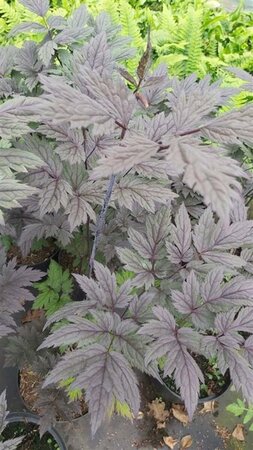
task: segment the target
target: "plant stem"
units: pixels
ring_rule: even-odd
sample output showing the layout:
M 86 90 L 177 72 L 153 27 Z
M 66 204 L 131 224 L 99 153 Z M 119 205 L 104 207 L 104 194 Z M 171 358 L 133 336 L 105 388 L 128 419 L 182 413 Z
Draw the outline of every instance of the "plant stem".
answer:
M 91 276 L 93 271 L 96 252 L 100 237 L 104 227 L 107 210 L 108 208 L 112 193 L 115 182 L 116 176 L 112 175 L 109 180 L 109 181 L 103 205 L 101 210 L 97 221 L 94 240 L 91 254 L 89 262 L 89 276 Z
M 86 228 L 86 232 L 87 248 L 87 255 L 86 255 L 89 260 L 90 256 L 90 216 L 88 216 L 87 221 Z
M 94 267 L 94 265 L 96 253 L 100 238 L 102 232 L 105 224 L 106 215 L 107 211 L 109 205 L 113 190 L 116 179 L 116 175 L 111 175 L 110 179 L 109 180 L 107 189 L 103 205 L 98 218 L 96 225 L 95 235 L 94 239 L 90 258 L 89 263 L 89 276 L 91 277 Z M 120 139 L 123 140 L 125 136 L 127 129 L 127 128 L 116 121 L 115 123 L 122 128 Z

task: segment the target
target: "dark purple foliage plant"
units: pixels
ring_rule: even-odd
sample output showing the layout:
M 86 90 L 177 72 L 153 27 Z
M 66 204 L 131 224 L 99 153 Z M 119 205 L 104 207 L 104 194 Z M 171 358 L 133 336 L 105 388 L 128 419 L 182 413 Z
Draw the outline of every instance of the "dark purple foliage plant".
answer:
M 224 375 L 228 369 L 234 385 L 250 403 L 253 399 L 253 277 L 253 221 L 247 219 L 243 185 L 251 182 L 248 169 L 231 157 L 235 147 L 251 146 L 253 142 L 253 104 L 222 112 L 221 107 L 229 104 L 234 89 L 221 87 L 221 82 L 211 83 L 209 76 L 199 82 L 194 74 L 181 81 L 167 77 L 167 67 L 159 66 L 153 73 L 149 71 L 151 50 L 149 40 L 135 77 L 126 72 L 123 62 L 133 54 L 126 39 L 104 13 L 93 19 L 83 5 L 69 18 L 51 17 L 47 1 L 22 0 L 28 8 L 44 18 L 46 25 L 40 44 L 27 41 L 22 49 L 4 48 L 1 52 L 2 77 L 0 87 L 5 98 L 0 107 L 0 126 L 3 176 L 0 182 L 0 190 L 9 195 L 0 205 L 4 209 L 17 206 L 19 199 L 33 205 L 39 218 L 51 214 L 61 214 L 67 219 L 70 234 L 78 231 L 80 226 L 87 227 L 93 243 L 90 253 L 89 276 L 76 274 L 76 279 L 86 296 L 84 301 L 72 303 L 57 311 L 48 321 L 48 325 L 68 320 L 49 335 L 40 348 L 68 346 L 63 356 L 45 380 L 45 388 L 73 377 L 72 389 L 83 389 L 88 404 L 93 435 L 118 402 L 136 415 L 140 404 L 135 368 L 159 378 L 159 358 L 165 360 L 163 377 L 173 377 L 191 419 L 196 408 L 203 375 L 194 355 L 216 358 L 219 369 Z M 117 283 L 117 275 L 110 270 L 112 262 L 125 273 L 125 281 Z M 24 171 L 19 173 L 15 157 L 24 157 Z M 14 67 L 4 66 L 10 54 L 14 55 Z M 104 254 L 103 264 L 96 259 L 97 249 Z M 6 169 L 7 161 L 12 161 L 13 169 Z

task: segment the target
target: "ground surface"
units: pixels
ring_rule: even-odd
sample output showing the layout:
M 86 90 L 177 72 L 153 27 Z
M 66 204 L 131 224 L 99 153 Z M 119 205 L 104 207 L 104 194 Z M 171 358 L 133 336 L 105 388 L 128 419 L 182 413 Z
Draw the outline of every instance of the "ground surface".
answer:
M 172 417 L 167 420 L 164 429 L 157 430 L 157 422 L 147 414 L 149 409 L 148 405 L 155 395 L 146 383 L 146 379 L 142 384 L 142 396 L 143 400 L 142 409 L 144 413 L 142 417 L 132 423 L 129 421 L 119 417 L 114 417 L 110 423 L 105 425 L 97 434 L 92 441 L 90 434 L 89 417 L 87 416 L 78 421 L 73 425 L 68 424 L 60 425 L 59 429 L 64 436 L 69 450 L 161 450 L 169 450 L 168 446 L 164 445 L 163 436 L 170 436 L 179 441 L 179 443 L 175 445 L 174 450 L 180 450 L 180 441 L 185 435 L 190 435 L 193 441 L 190 450 L 253 450 L 253 433 L 245 434 L 246 441 L 242 444 L 230 436 L 236 424 L 241 420 L 226 411 L 226 405 L 237 399 L 237 394 L 230 390 L 222 397 L 218 405 L 219 407 L 212 413 L 202 414 L 198 413 L 192 423 L 184 425 L 178 420 Z M 170 409 L 170 405 L 166 405 L 166 408 Z
M 245 443 L 240 443 L 231 437 L 231 433 L 238 422 L 242 421 L 226 411 L 226 405 L 236 400 L 237 394 L 230 390 L 220 399 L 218 409 L 213 413 L 197 414 L 192 423 L 185 426 L 179 421 L 172 417 L 165 421 L 165 428 L 157 431 L 157 423 L 154 418 L 147 414 L 149 409 L 148 404 L 157 397 L 147 380 L 141 380 L 142 404 L 141 409 L 142 413 L 141 418 L 133 423 L 120 417 L 115 417 L 97 433 L 96 438 L 92 440 L 90 434 L 89 417 L 85 416 L 71 424 L 59 424 L 58 428 L 67 445 L 67 450 L 166 450 L 170 449 L 163 443 L 163 437 L 170 436 L 178 440 L 187 435 L 191 435 L 192 443 L 190 450 L 253 450 L 253 432 L 245 433 Z M 3 339 L 0 346 L 0 392 L 7 388 L 8 406 L 10 411 L 19 411 L 24 408 L 19 395 L 15 372 L 11 369 L 2 369 L 4 341 Z M 173 450 L 180 450 L 180 445 L 176 444 Z M 170 410 L 170 405 L 166 404 L 165 408 Z M 224 443 L 224 436 L 229 438 Z

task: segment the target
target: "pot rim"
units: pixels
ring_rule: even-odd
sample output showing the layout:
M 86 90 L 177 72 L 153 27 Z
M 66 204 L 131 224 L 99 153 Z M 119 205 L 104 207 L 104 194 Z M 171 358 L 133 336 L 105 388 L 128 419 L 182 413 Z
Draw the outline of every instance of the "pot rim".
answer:
M 198 402 L 198 404 L 202 404 L 207 402 L 214 401 L 219 398 L 228 390 L 232 383 L 229 370 L 227 370 L 224 376 L 225 380 L 225 382 L 220 392 L 221 393 L 211 395 L 204 397 L 199 397 Z M 175 392 L 169 387 L 168 387 L 164 381 L 162 383 L 158 380 L 154 378 L 155 385 L 158 386 L 172 395 L 175 399 L 174 403 L 184 403 L 184 402 L 180 395 Z
M 17 385 L 20 399 L 28 414 L 32 415 L 36 417 L 40 417 L 39 414 L 37 414 L 33 411 L 31 409 L 27 404 L 23 397 L 22 396 L 20 390 L 20 370 L 17 366 Z M 57 420 L 56 422 L 57 424 L 70 423 L 76 423 L 77 421 L 85 416 L 87 416 L 89 412 L 87 408 L 87 412 L 75 418 L 69 420 Z
M 11 412 L 7 415 L 7 419 L 6 419 L 8 423 L 29 422 L 34 424 L 39 425 L 40 421 L 40 419 L 38 415 L 29 412 L 29 411 L 26 411 L 22 412 Z M 67 448 L 61 436 L 58 432 L 54 427 L 50 427 L 47 431 L 55 440 L 57 444 L 60 448 L 62 450 L 67 450 Z
M 56 258 L 56 256 L 58 261 L 59 248 L 56 245 L 55 249 L 50 256 L 42 261 L 38 262 L 34 264 L 16 264 L 16 267 L 19 268 L 25 266 L 27 266 L 31 268 L 35 268 L 44 264 L 45 264 L 51 260 Z M 46 273 L 45 274 L 46 276 Z

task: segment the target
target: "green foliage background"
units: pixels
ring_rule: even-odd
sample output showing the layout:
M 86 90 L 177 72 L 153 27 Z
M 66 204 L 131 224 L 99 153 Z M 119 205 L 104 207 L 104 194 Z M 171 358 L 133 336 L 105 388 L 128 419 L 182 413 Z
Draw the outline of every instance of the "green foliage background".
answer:
M 51 0 L 51 12 L 64 16 L 68 14 L 82 3 L 85 3 L 91 12 L 96 15 L 102 11 L 106 11 L 111 17 L 114 22 L 120 24 L 122 28 L 122 35 L 132 36 L 132 44 L 137 50 L 136 58 L 127 64 L 129 71 L 134 72 L 140 55 L 145 47 L 147 26 L 151 27 L 151 37 L 154 55 L 154 64 L 165 63 L 168 67 L 170 74 L 182 77 L 194 72 L 201 78 L 209 72 L 214 79 L 224 74 L 223 68 L 228 65 L 234 65 L 253 72 L 253 12 L 244 11 L 242 0 L 235 11 L 229 12 L 222 8 L 217 1 L 213 0 L 79 0 L 72 1 L 63 0 Z M 27 37 L 27 33 L 14 38 L 8 37 L 9 31 L 16 25 L 23 21 L 39 21 L 37 17 L 26 9 L 16 0 L 0 0 L 0 44 L 14 43 L 20 46 Z M 40 40 L 40 34 L 33 34 L 32 39 Z

